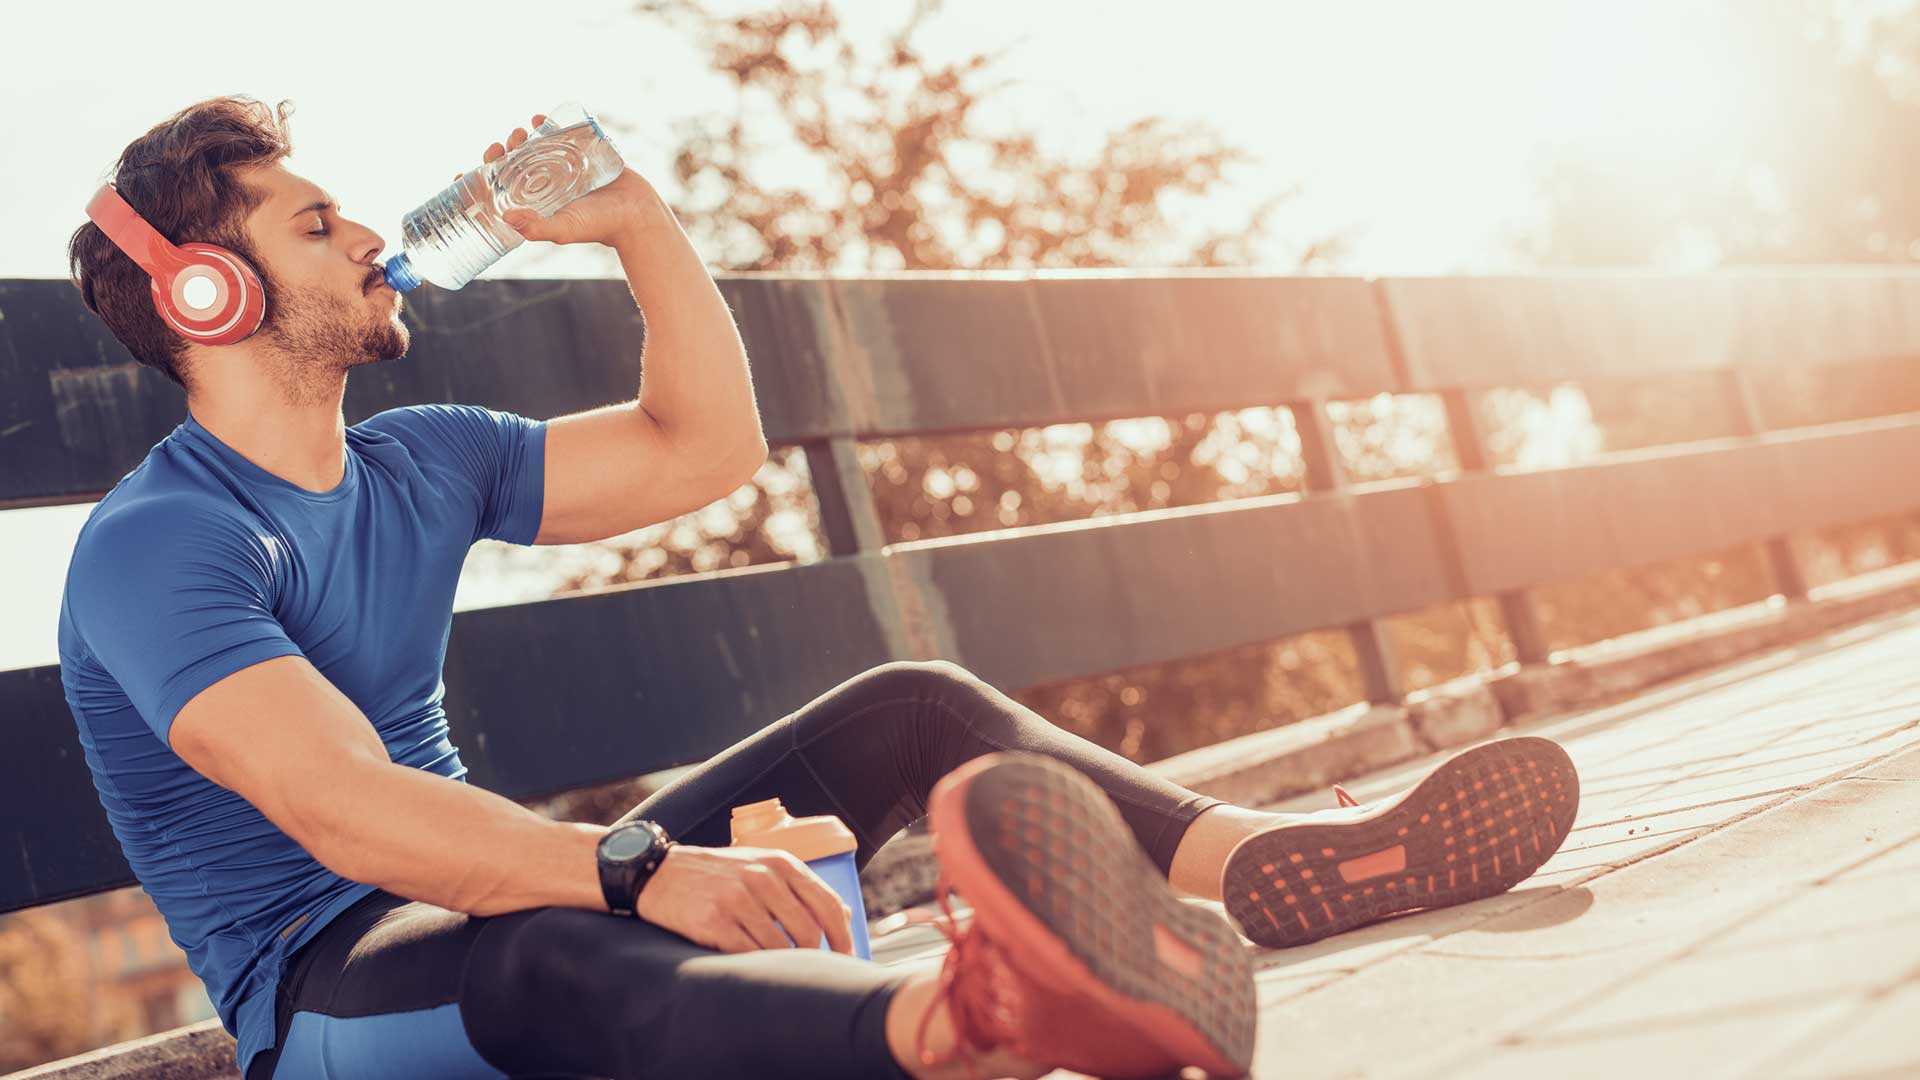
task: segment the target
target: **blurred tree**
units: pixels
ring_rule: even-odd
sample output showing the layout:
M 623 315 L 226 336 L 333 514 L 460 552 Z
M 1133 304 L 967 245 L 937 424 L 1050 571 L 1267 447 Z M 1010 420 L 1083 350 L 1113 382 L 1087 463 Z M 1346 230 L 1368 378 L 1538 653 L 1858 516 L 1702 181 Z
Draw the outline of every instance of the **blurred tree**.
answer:
M 83 942 L 67 924 L 48 912 L 28 910 L 0 917 L 0 1072 L 13 1072 L 67 1056 L 140 1032 L 139 1019 L 124 1001 L 95 993 L 96 985 Z
M 1112 134 L 1090 164 L 1071 161 L 1044 150 L 1031 132 L 988 133 L 973 120 L 978 107 L 1010 84 L 981 85 L 1006 50 L 942 65 L 930 61 L 911 39 L 943 5 L 939 0 L 917 0 L 904 26 L 887 40 L 877 61 L 868 61 L 829 2 L 803 2 L 735 15 L 716 15 L 697 0 L 641 0 L 636 9 L 689 33 L 710 53 L 712 67 L 740 90 L 740 108 L 734 117 L 697 117 L 676 125 L 685 136 L 673 169 L 686 194 L 672 205 L 690 236 L 717 267 L 731 271 L 816 270 L 856 273 L 917 269 L 1252 265 L 1271 240 L 1272 216 L 1298 193 L 1292 189 L 1267 196 L 1244 224 L 1196 238 L 1181 237 L 1163 203 L 1169 198 L 1209 196 L 1232 166 L 1253 159 L 1195 122 L 1146 117 Z M 802 149 L 825 184 L 805 189 L 776 181 L 792 172 L 766 164 L 781 149 Z M 1290 265 L 1319 266 L 1340 252 L 1341 238 L 1328 236 L 1297 246 Z M 770 113 L 786 146 L 757 141 L 747 132 L 747 116 Z

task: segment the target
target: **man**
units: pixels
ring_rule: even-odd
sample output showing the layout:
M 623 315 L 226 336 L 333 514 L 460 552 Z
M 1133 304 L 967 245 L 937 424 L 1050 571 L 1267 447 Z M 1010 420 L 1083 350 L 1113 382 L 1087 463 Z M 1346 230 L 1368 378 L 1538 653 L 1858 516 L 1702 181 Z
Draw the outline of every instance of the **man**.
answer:
M 1251 1061 L 1255 1011 L 1249 962 L 1229 923 L 1171 890 L 1221 901 L 1256 944 L 1295 945 L 1408 909 L 1491 895 L 1527 877 L 1565 838 L 1578 790 L 1570 762 L 1546 739 L 1507 739 L 1460 753 L 1392 800 L 1301 816 L 1255 812 L 1190 792 L 1054 726 L 952 663 L 896 662 L 858 674 L 653 795 L 611 827 L 551 821 L 472 785 L 447 734 L 440 677 L 455 585 L 468 548 L 482 536 L 526 545 L 598 541 L 701 507 L 748 480 L 766 456 L 743 346 L 720 294 L 662 199 L 633 169 L 553 214 L 510 220 L 529 240 L 611 245 L 648 321 L 644 382 L 636 400 L 546 421 L 460 404 L 394 408 L 347 427 L 340 409 L 348 370 L 406 354 L 400 297 L 380 283 L 382 239 L 281 163 L 290 151 L 284 115 L 246 97 L 192 105 L 127 146 L 115 171 L 119 195 L 172 243 L 218 242 L 253 264 L 267 299 L 258 333 L 214 346 L 187 340 L 157 316 L 147 275 L 94 224 L 80 227 L 69 246 L 76 285 L 125 346 L 186 389 L 186 419 L 103 499 L 80 533 L 61 611 L 62 679 L 103 804 L 130 864 L 212 997 L 248 1080 L 329 1076 L 1039 1076 L 1060 1065 L 1109 1076 L 1156 1076 L 1188 1064 L 1235 1076 Z M 794 815 L 837 814 L 859 838 L 858 865 L 900 828 L 930 815 L 943 881 L 974 909 L 938 968 L 878 965 L 850 956 L 849 909 L 804 863 L 781 851 L 728 847 L 729 808 L 778 796 Z M 489 161 L 526 141 L 517 128 Z

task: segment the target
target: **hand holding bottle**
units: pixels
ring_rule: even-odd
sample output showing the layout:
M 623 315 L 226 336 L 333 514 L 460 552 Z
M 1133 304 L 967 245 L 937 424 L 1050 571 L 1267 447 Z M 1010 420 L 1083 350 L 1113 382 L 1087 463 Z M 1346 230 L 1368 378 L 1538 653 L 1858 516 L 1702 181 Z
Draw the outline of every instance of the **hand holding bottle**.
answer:
M 825 934 L 833 951 L 853 955 L 850 907 L 803 862 L 787 851 L 736 846 L 714 848 L 674 844 L 636 899 L 635 916 L 726 954 L 764 949 L 811 947 Z
M 629 166 L 603 186 L 564 205 L 549 218 L 532 211 L 516 210 L 503 215 L 503 220 L 528 240 L 548 241 L 556 244 L 599 243 L 612 246 L 623 236 L 634 231 L 645 211 L 658 203 L 655 192 L 644 178 Z M 527 128 L 515 128 L 505 143 L 493 142 L 483 154 L 483 164 L 491 162 L 520 147 L 530 136 Z M 546 118 L 541 114 L 532 115 L 532 126 L 537 128 Z
M 650 185 L 624 162 L 616 146 L 589 111 L 578 102 L 566 102 L 533 117 L 532 130 L 515 129 L 505 144 L 489 145 L 483 163 L 459 174 L 452 184 L 401 218 L 400 249 L 382 268 L 387 284 L 403 294 L 429 281 L 442 289 L 459 289 L 530 238 L 561 243 L 595 242 L 624 245 L 629 237 L 672 217 Z

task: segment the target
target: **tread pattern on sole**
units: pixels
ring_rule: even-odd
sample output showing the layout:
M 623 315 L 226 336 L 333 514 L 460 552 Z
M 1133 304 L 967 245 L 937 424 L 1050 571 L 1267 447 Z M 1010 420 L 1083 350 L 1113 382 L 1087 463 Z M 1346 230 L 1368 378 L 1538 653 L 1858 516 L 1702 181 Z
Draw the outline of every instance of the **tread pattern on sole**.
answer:
M 968 831 L 983 860 L 1004 885 L 1102 983 L 1127 999 L 1176 1012 L 1226 1060 L 1250 1066 L 1258 1011 L 1250 960 L 1236 932 L 1215 912 L 1176 898 L 1105 792 L 1071 766 L 1038 756 L 1024 755 L 984 771 L 969 784 L 964 805 Z
M 1459 904 L 1500 894 L 1532 875 L 1562 845 L 1577 816 L 1580 783 L 1572 761 L 1558 743 L 1536 736 L 1515 736 L 1468 748 L 1444 761 L 1382 813 L 1362 820 L 1280 825 L 1245 838 L 1231 851 L 1222 875 L 1224 902 L 1230 916 L 1251 941 L 1268 949 L 1305 945 L 1402 911 Z

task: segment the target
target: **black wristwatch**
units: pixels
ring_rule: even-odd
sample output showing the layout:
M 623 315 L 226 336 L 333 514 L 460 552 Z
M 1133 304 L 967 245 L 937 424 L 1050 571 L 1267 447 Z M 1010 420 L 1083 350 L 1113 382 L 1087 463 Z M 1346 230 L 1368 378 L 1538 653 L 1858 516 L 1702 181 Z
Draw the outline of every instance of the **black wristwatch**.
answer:
M 617 914 L 634 915 L 638 896 L 674 844 L 663 827 L 650 820 L 639 819 L 613 827 L 600 840 L 597 849 L 599 876 L 604 898 L 610 910 Z

